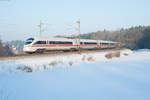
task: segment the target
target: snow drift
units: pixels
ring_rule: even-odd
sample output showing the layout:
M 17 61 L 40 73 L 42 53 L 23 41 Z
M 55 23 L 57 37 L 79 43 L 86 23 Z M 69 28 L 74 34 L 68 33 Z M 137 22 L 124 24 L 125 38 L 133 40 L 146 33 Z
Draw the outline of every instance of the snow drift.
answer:
M 118 56 L 114 56 L 114 52 L 104 52 L 88 54 L 80 54 L 61 56 L 50 57 L 46 57 L 27 59 L 14 60 L 6 61 L 0 61 L 0 100 L 149 100 L 150 96 L 150 50 L 143 50 L 135 51 L 125 50 L 120 52 L 120 59 Z M 105 56 L 112 53 L 112 59 L 107 59 Z M 33 72 L 31 73 L 25 73 L 27 72 Z M 45 68 L 46 70 L 42 70 Z
M 69 67 L 75 65 L 77 65 L 83 63 L 91 63 L 109 61 L 111 59 L 118 59 L 118 57 L 126 56 L 127 54 L 131 54 L 132 52 L 131 50 L 127 49 L 123 50 L 119 50 L 106 52 L 102 52 L 88 53 L 76 54 L 56 56 L 52 56 L 33 58 L 28 58 L 15 60 L 3 61 L 0 62 L 0 67 L 1 71 L 10 72 L 22 71 L 26 72 L 30 72 L 37 71 L 50 68 L 57 67 L 67 67 L 65 66 Z M 119 56 L 114 56 L 114 54 L 119 54 Z M 111 56 L 108 59 L 107 55 Z

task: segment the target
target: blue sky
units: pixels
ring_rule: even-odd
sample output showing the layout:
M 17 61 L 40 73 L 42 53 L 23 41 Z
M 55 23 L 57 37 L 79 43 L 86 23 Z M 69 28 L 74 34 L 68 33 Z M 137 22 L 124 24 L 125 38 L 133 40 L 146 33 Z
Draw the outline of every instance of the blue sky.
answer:
M 6 40 L 14 40 L 18 39 L 25 40 L 26 38 L 39 35 L 39 30 L 38 25 L 41 19 L 43 22 L 43 37 L 49 37 L 57 35 L 66 35 L 77 34 L 76 26 L 77 27 L 76 21 L 79 19 L 81 20 L 81 33 L 93 32 L 96 31 L 105 29 L 114 30 L 122 28 L 127 28 L 132 26 L 145 25 L 149 25 L 150 19 L 150 5 L 149 7 L 150 1 L 148 0 L 10 0 L 8 1 L 4 0 L 0 0 L 0 33 L 1 39 Z

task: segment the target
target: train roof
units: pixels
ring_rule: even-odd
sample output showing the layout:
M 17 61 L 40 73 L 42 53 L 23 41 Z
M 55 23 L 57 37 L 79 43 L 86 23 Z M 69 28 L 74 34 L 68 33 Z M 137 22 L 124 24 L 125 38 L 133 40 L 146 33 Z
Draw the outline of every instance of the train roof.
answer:
M 98 40 L 85 39 L 80 39 L 80 41 L 85 42 L 99 42 L 112 43 L 116 43 L 118 42 L 110 41 Z
M 34 39 L 41 40 L 50 40 L 61 41 L 59 40 L 64 41 L 72 41 L 74 39 L 61 38 L 52 38 L 54 37 L 50 38 L 44 38 L 38 37 L 34 37 Z
M 48 40 L 55 41 L 76 41 L 78 39 L 74 39 L 62 38 L 52 38 L 54 37 L 50 38 L 43 38 L 39 37 L 35 37 L 33 38 L 39 40 L 43 40 L 50 41 Z M 110 41 L 98 40 L 84 39 L 80 39 L 80 42 L 99 42 L 112 43 L 116 43 L 118 42 Z

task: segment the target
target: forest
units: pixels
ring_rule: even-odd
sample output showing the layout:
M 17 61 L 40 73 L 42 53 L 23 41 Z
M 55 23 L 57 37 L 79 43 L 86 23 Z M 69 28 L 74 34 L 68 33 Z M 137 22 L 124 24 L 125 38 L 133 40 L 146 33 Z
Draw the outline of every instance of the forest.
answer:
M 112 31 L 106 30 L 94 32 L 86 33 L 87 34 L 82 34 L 81 37 L 83 39 L 89 39 L 104 40 L 108 40 L 120 42 L 123 44 L 124 44 L 125 47 L 133 50 L 140 49 L 150 49 L 150 26 L 135 26 L 137 27 L 132 27 L 127 29 L 121 28 L 123 29 Z

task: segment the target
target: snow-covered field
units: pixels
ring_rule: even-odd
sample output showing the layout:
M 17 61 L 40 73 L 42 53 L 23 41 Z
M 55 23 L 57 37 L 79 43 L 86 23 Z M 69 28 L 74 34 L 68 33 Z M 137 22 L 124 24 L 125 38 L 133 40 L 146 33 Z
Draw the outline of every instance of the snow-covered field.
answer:
M 0 61 L 0 100 L 150 100 L 150 50 L 137 50 L 139 51 L 122 50 L 120 56 L 121 57 L 115 57 L 111 59 L 106 58 L 106 55 L 110 53 L 110 52 L 89 53 L 77 54 L 62 56 L 49 57 L 31 58 L 12 60 L 4 61 Z

